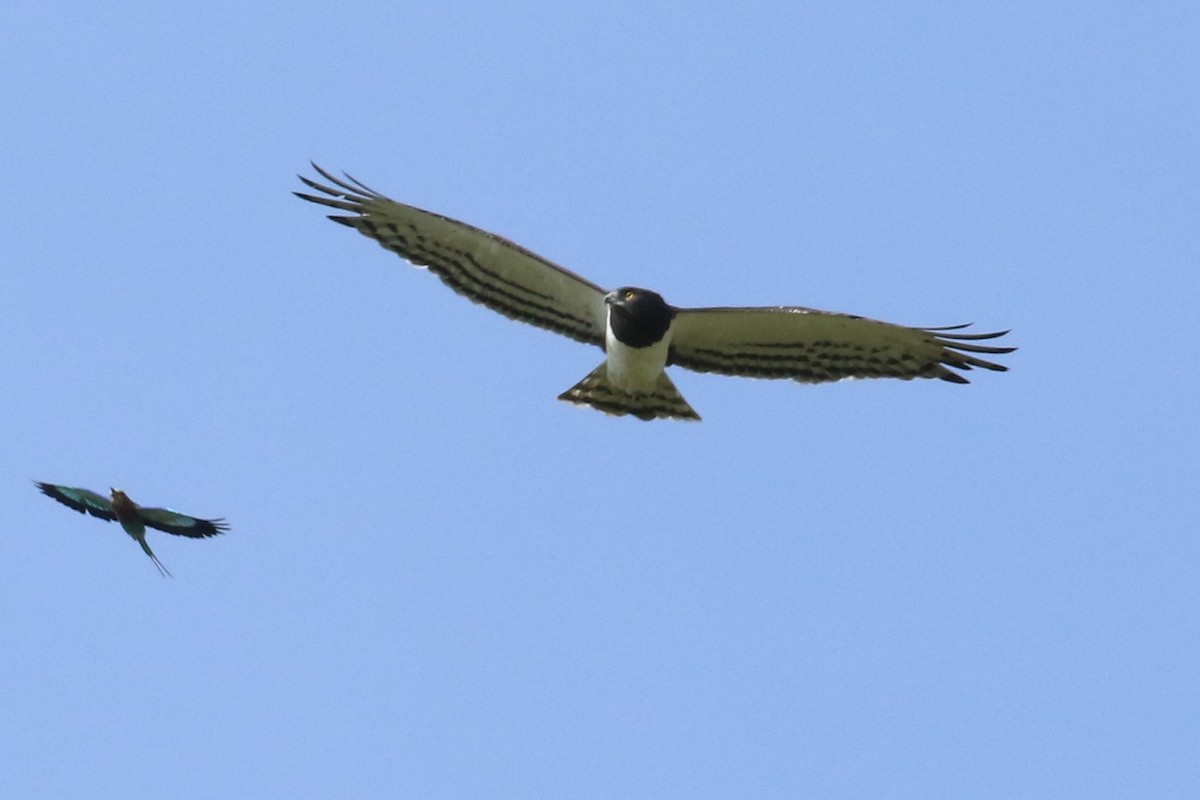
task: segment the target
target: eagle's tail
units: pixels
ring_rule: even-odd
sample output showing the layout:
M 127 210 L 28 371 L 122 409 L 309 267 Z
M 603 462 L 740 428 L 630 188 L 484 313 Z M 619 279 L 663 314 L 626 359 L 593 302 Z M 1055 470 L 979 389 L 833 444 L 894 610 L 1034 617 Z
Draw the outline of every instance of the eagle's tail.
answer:
M 628 393 L 614 386 L 609 382 L 606 363 L 602 363 L 577 384 L 559 396 L 560 400 L 591 406 L 605 413 L 617 416 L 631 414 L 643 420 L 651 420 L 657 418 L 670 418 L 690 420 L 700 420 L 699 416 L 683 398 L 665 372 L 660 374 L 652 392 Z

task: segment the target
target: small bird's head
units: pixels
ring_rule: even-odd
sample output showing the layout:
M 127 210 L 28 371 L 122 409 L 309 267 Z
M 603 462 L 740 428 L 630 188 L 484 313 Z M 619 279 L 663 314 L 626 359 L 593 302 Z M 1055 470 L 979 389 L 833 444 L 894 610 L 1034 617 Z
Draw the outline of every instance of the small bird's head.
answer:
M 128 515 L 136 514 L 138 507 L 121 489 L 115 488 L 110 488 L 111 494 L 111 505 L 112 509 L 117 515 L 119 520 Z
M 609 326 L 618 341 L 630 347 L 640 348 L 652 345 L 660 341 L 667 332 L 675 315 L 675 311 L 657 292 L 633 287 L 621 287 L 605 295 L 605 302 L 609 309 Z

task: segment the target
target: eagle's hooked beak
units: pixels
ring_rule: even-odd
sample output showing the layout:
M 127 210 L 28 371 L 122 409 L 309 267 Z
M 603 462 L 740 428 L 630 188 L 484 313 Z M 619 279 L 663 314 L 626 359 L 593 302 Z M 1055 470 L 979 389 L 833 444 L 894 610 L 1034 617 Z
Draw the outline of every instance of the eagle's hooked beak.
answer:
M 610 292 L 604 298 L 606 305 L 614 305 L 622 307 L 628 302 L 634 300 L 636 296 L 635 290 L 627 288 Z

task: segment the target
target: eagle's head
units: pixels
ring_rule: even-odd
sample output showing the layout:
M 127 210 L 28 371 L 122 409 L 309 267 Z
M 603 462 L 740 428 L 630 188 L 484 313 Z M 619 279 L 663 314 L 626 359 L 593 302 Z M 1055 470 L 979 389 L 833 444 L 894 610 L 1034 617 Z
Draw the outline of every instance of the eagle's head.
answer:
M 655 292 L 634 287 L 621 287 L 605 295 L 605 302 L 609 309 L 608 324 L 617 340 L 628 347 L 641 348 L 650 346 L 660 341 L 667 332 L 675 315 L 675 309 L 665 302 L 661 296 Z

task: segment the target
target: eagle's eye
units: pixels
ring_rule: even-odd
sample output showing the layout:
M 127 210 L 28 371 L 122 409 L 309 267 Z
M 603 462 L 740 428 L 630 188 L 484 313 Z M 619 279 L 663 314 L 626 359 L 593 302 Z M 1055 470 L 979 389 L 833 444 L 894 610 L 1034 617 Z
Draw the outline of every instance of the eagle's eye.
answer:
M 622 298 L 625 300 L 632 300 L 636 293 L 632 290 L 628 289 L 622 293 Z

